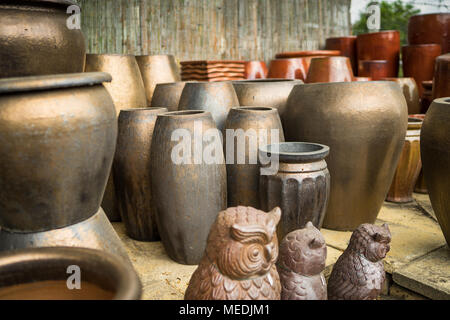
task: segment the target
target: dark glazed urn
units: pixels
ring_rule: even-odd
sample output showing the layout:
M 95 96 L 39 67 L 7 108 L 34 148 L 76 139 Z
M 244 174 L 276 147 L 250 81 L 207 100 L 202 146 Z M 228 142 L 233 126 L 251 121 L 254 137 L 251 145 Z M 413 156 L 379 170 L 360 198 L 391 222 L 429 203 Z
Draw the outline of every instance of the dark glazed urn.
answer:
M 157 226 L 165 249 L 169 256 L 178 263 L 187 264 L 198 264 L 203 255 L 209 230 L 219 212 L 227 207 L 226 172 L 222 146 L 218 130 L 209 112 L 198 110 L 188 110 L 167 113 L 158 115 L 153 135 L 151 153 L 151 169 L 153 197 L 157 212 Z M 209 159 L 203 155 L 215 153 L 215 159 Z
M 137 108 L 135 109 L 125 109 L 120 111 L 118 122 L 118 136 L 113 171 L 118 208 L 127 233 L 131 238 L 142 241 L 155 241 L 159 239 L 155 218 L 156 214 L 152 199 L 150 164 L 150 153 L 152 141 L 152 137 L 157 115 L 168 111 L 166 108 Z
M 25 249 L 0 254 L 0 300 L 136 300 L 141 298 L 142 287 L 137 274 L 131 265 L 108 253 L 93 249 L 66 247 L 54 247 L 52 248 L 41 248 Z M 75 281 L 71 281 L 70 277 L 79 270 L 81 276 L 79 289 L 69 289 L 67 285 L 76 285 Z
M 272 143 L 284 142 L 284 135 L 283 130 L 277 109 L 268 107 L 236 107 L 231 109 L 226 121 L 225 128 L 227 132 L 224 136 L 224 150 L 227 157 L 227 187 L 228 207 L 232 207 L 240 205 L 253 207 L 259 210 L 260 206 L 258 188 L 259 190 L 259 178 L 258 147 Z
M 450 246 L 450 143 L 450 97 L 435 99 L 429 108 L 422 126 L 421 137 L 421 155 L 423 166 L 423 171 L 432 206 L 447 242 Z
M 80 29 L 68 29 L 66 22 L 71 16 L 65 12 L 68 6 L 75 4 L 75 1 L 63 0 L 34 0 L 30 1 L 6 0 L 0 0 L 0 78 L 54 74 L 83 72 L 85 60 L 86 49 L 84 36 Z
M 362 223 L 374 222 L 385 198 L 391 182 L 403 147 L 407 126 L 407 104 L 398 84 L 386 81 L 371 81 L 369 82 L 353 82 L 310 84 L 294 87 L 288 99 L 286 111 L 290 116 L 285 119 L 284 127 L 287 141 L 302 141 L 324 144 L 331 147 L 327 162 L 331 177 L 331 190 L 329 203 L 323 227 L 336 230 L 352 230 Z
M 439 56 L 436 58 L 434 75 L 432 91 L 432 96 L 433 100 L 437 98 L 446 97 L 450 97 L 450 53 Z
M 288 142 L 264 146 L 259 149 L 262 158 L 269 156 L 277 156 L 279 161 L 279 170 L 274 174 L 265 176 L 261 170 L 260 179 L 260 198 L 262 210 L 268 211 L 278 206 L 283 211 L 278 226 L 278 236 L 281 240 L 289 233 L 295 230 L 304 228 L 308 222 L 312 222 L 313 226 L 320 229 L 326 212 L 330 191 L 330 176 L 325 159 L 329 152 L 329 147 L 320 144 L 297 142 Z

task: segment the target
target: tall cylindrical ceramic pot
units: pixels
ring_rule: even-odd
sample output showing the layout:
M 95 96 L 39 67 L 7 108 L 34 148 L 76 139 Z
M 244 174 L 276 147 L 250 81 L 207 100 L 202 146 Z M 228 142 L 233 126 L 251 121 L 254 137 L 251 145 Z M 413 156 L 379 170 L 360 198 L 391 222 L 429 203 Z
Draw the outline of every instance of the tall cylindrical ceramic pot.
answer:
M 105 249 L 126 257 L 126 252 L 100 207 L 101 201 L 114 154 L 117 134 L 117 125 L 114 105 L 110 96 L 102 83 L 111 81 L 111 76 L 104 73 L 79 73 L 58 75 L 0 79 L 0 186 L 0 251 L 18 249 L 26 247 L 70 245 Z
M 389 61 L 385 60 L 358 60 L 358 76 L 363 77 L 370 77 L 373 81 L 380 80 L 383 78 L 389 77 L 390 72 L 389 69 Z
M 239 205 L 249 206 L 260 209 L 259 194 L 259 177 L 258 148 L 264 145 L 273 143 L 284 142 L 284 134 L 280 118 L 277 109 L 268 107 L 237 107 L 231 109 L 225 125 L 224 147 L 227 163 L 227 187 L 228 207 L 235 207 Z
M 435 99 L 427 112 L 422 126 L 421 137 L 421 155 L 423 166 L 423 171 L 428 189 L 432 206 L 447 242 L 450 246 L 450 143 L 450 97 Z
M 407 126 L 407 104 L 398 84 L 386 81 L 372 81 L 370 82 L 353 82 L 310 84 L 294 87 L 288 99 L 286 111 L 290 116 L 285 119 L 285 133 L 287 141 L 301 141 L 318 143 L 330 146 L 330 153 L 327 162 L 331 177 L 331 191 L 329 203 L 323 227 L 336 230 L 352 230 L 364 223 L 374 223 L 389 188 L 403 147 Z
M 433 82 L 432 93 L 433 100 L 437 98 L 446 97 L 450 97 L 450 53 L 439 56 L 436 58 L 435 65 L 435 69 Z
M 349 58 L 352 66 L 352 70 L 354 75 L 358 74 L 357 73 L 357 67 L 356 44 L 356 36 L 342 36 L 344 37 L 339 37 L 327 38 L 326 41 L 325 48 L 329 50 L 339 50 L 342 56 L 345 56 Z
M 125 226 L 126 232 L 131 238 L 142 241 L 155 241 L 159 239 L 155 218 L 156 214 L 152 199 L 150 167 L 150 154 L 153 132 L 157 115 L 168 111 L 166 108 L 137 108 L 135 109 L 125 109 L 120 111 L 118 122 L 118 136 L 113 171 L 117 201 L 120 214 Z
M 413 201 L 412 194 L 422 166 L 420 158 L 420 129 L 422 125 L 422 120 L 420 119 L 410 117 L 408 120 L 408 127 L 403 148 L 397 167 L 396 171 L 386 198 L 387 201 L 399 203 L 404 203 Z
M 166 108 L 170 111 L 177 111 L 180 98 L 186 82 L 178 81 L 180 82 L 164 83 L 160 83 L 156 85 L 153 94 L 150 107 Z
M 288 142 L 275 145 L 267 145 L 258 150 L 265 157 L 277 155 L 279 166 L 278 172 L 271 175 L 261 174 L 260 179 L 260 200 L 262 209 L 280 207 L 282 211 L 281 218 L 277 228 L 278 237 L 282 239 L 291 231 L 304 228 L 309 221 L 316 227 L 320 229 L 326 212 L 330 191 L 330 176 L 325 159 L 329 152 L 329 147 L 315 143 Z
M 226 171 L 221 140 L 215 124 L 209 112 L 198 110 L 189 110 L 166 113 L 158 115 L 153 135 L 151 153 L 151 168 L 153 197 L 157 212 L 157 225 L 164 247 L 170 258 L 181 264 L 198 264 L 202 257 L 206 244 L 208 233 L 218 213 L 227 208 Z
M 236 93 L 231 82 L 190 82 L 186 83 L 181 95 L 178 108 L 180 110 L 202 110 L 210 112 L 214 121 L 215 121 L 217 128 L 222 131 L 224 127 L 229 110 L 233 107 L 239 106 L 239 101 L 236 95 Z
M 402 90 L 406 100 L 408 108 L 408 114 L 416 114 L 420 113 L 421 107 L 419 98 L 419 94 L 418 87 L 413 77 L 391 78 L 382 78 L 381 80 L 393 81 L 399 84 Z
M 419 14 L 410 17 L 408 23 L 408 40 L 409 44 L 440 44 L 442 48 L 442 53 L 450 52 L 450 13 L 446 12 L 440 12 L 442 13 Z
M 305 83 L 330 82 L 346 82 L 353 81 L 353 74 L 350 59 L 346 57 L 337 56 L 335 57 L 325 57 L 313 58 L 311 62 Z
M 36 0 L 30 1 L 8 0 L 0 0 L 0 78 L 82 72 L 84 68 L 86 48 L 83 34 L 79 28 L 68 29 L 68 24 L 76 23 L 67 12 L 68 6 L 75 5 L 75 1 L 63 0 Z

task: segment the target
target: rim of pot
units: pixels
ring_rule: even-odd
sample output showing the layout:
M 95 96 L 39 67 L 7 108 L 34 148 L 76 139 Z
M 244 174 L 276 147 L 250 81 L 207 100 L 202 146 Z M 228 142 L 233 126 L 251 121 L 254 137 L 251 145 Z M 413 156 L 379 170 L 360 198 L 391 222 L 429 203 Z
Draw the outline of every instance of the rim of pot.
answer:
M 425 44 L 413 44 L 403 45 L 402 48 L 413 47 L 441 47 L 441 45 L 436 43 L 429 43 Z
M 122 112 L 127 113 L 143 111 L 155 111 L 159 110 L 167 112 L 168 110 L 168 108 L 166 107 L 146 107 L 144 108 L 131 108 L 121 109 L 119 113 Z
M 359 60 L 359 63 L 381 63 L 386 64 L 390 62 L 389 60 Z
M 237 84 L 237 85 L 241 84 L 252 85 L 276 83 L 287 83 L 300 84 L 304 84 L 303 80 L 298 79 L 294 79 L 276 78 L 267 78 L 265 79 L 242 80 L 233 80 L 232 83 L 233 85 Z
M 282 56 L 295 54 L 296 55 L 304 55 L 304 57 L 315 55 L 326 54 L 336 54 L 337 52 L 341 53 L 341 51 L 339 50 L 326 49 L 322 50 L 309 50 L 293 51 L 283 52 L 276 55 L 278 55 Z
M 140 299 L 142 290 L 141 283 L 138 276 L 130 263 L 126 262 L 107 252 L 93 249 L 76 247 L 44 247 L 42 248 L 31 248 L 7 252 L 0 254 L 0 288 L 4 288 L 15 285 L 43 281 L 62 280 L 66 281 L 68 277 L 67 267 L 71 265 L 79 266 L 81 270 L 81 282 L 83 280 L 113 293 L 113 300 L 131 300 Z
M 231 111 L 232 110 L 242 112 L 263 112 L 261 113 L 267 112 L 271 112 L 278 111 L 277 109 L 272 107 L 258 106 L 236 106 L 238 107 L 233 107 L 229 110 Z
M 374 80 L 376 81 L 350 81 L 330 82 L 306 83 L 301 86 L 297 86 L 304 88 L 312 86 L 321 86 L 325 87 L 327 86 L 331 87 L 336 86 L 367 86 L 380 85 L 399 86 L 399 84 L 393 81 Z
M 437 103 L 450 105 L 450 97 L 440 97 L 442 98 L 438 98 L 434 99 L 432 103 Z
M 206 116 L 210 115 L 210 112 L 203 110 L 180 110 L 176 111 L 172 111 L 163 113 L 158 115 L 158 117 L 178 117 L 182 118 L 197 117 L 200 115 L 202 116 Z
M 331 39 L 356 39 L 357 36 L 355 35 L 349 35 L 347 36 L 342 36 L 332 37 L 326 38 L 326 40 Z
M 433 13 L 427 13 L 417 14 L 410 17 L 410 19 L 414 17 L 420 16 L 435 15 L 450 15 L 450 13 L 446 12 L 435 12 Z
M 146 55 L 138 55 L 134 56 L 137 58 L 140 57 L 169 57 L 173 58 L 174 56 L 171 54 L 156 54 L 154 55 L 148 54 Z
M 5 93 L 36 91 L 67 88 L 96 85 L 105 82 L 109 82 L 113 79 L 109 73 L 101 72 L 87 72 L 85 73 L 72 73 L 68 74 L 46 75 L 37 76 L 17 77 L 0 79 L 0 94 Z
M 422 126 L 423 120 L 423 119 L 418 118 L 409 116 L 408 119 L 408 129 L 418 129 Z
M 399 30 L 395 30 L 391 29 L 393 30 L 381 30 L 377 32 L 371 32 L 357 35 L 357 37 L 364 37 L 376 34 L 387 33 L 400 33 L 400 31 Z
M 113 53 L 88 53 L 87 52 L 86 57 L 120 57 L 135 58 L 135 56 L 131 54 L 127 54 Z
M 272 144 L 266 145 L 259 148 L 259 153 L 269 157 L 273 154 L 278 154 L 279 160 L 281 162 L 310 162 L 324 159 L 329 153 L 330 149 L 328 146 L 322 144 L 306 142 L 280 142 L 282 143 Z M 279 150 L 275 152 L 271 150 L 274 145 L 278 145 Z

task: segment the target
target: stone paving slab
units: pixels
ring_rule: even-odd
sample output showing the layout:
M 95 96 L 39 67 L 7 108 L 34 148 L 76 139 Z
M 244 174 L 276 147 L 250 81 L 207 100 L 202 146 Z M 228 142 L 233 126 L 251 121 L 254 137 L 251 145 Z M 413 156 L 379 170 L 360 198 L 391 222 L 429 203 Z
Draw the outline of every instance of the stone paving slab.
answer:
M 418 206 L 427 213 L 435 220 L 437 221 L 437 219 L 433 209 L 431 203 L 429 199 L 429 195 L 428 194 L 424 194 L 414 193 L 413 196 Z

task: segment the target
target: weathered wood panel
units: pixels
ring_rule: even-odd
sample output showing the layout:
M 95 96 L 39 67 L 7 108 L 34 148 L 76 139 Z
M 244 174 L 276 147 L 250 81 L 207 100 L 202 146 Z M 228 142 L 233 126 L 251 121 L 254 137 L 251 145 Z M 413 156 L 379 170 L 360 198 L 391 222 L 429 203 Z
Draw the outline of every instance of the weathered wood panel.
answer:
M 277 52 L 307 49 L 316 49 L 322 46 L 328 36 L 347 35 L 350 31 L 350 0 L 78 0 L 82 10 L 82 29 L 87 39 L 88 52 L 96 53 L 163 54 L 167 53 L 174 54 L 179 60 L 202 59 L 258 59 L 269 61 Z

